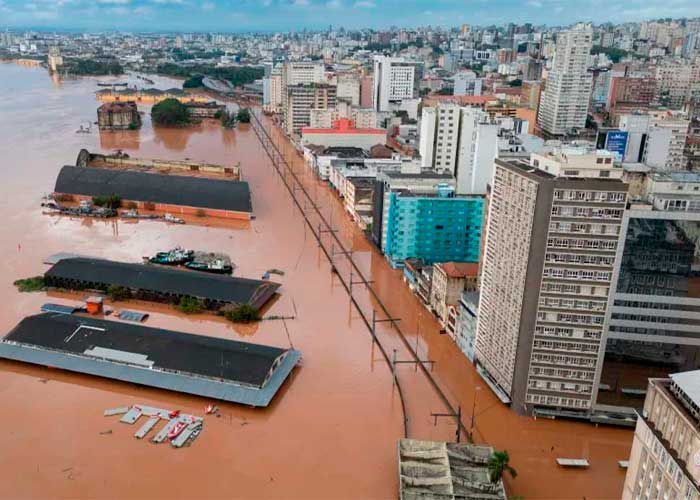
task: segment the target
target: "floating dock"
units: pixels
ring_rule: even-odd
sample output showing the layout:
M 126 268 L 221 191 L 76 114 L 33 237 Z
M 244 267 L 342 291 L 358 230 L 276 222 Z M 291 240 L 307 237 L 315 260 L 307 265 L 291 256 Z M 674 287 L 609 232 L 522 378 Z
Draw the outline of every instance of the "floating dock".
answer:
M 268 406 L 301 357 L 301 353 L 295 350 L 267 346 L 85 317 L 53 313 L 44 313 L 25 318 L 7 335 L 0 341 L 0 358 L 40 365 L 214 399 L 260 407 Z M 134 406 L 121 417 L 123 422 L 134 423 L 148 409 Z

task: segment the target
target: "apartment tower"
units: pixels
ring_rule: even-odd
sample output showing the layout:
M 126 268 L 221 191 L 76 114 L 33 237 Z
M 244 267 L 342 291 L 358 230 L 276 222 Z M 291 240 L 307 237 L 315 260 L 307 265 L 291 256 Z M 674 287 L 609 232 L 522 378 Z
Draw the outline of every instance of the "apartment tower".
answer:
M 529 163 L 522 160 L 496 160 L 491 192 L 483 260 L 475 355 L 479 372 L 500 399 L 521 414 L 542 414 L 587 415 L 593 404 L 597 368 L 603 353 L 603 328 L 628 186 L 620 180 L 623 171 L 614 167 L 611 153 L 582 146 L 568 146 L 533 155 Z
M 592 76 L 587 70 L 587 61 L 592 45 L 592 31 L 590 26 L 579 25 L 572 30 L 557 33 L 556 48 L 553 66 L 547 78 L 538 113 L 538 123 L 540 127 L 548 136 L 559 136 L 569 134 L 574 130 L 585 128 L 589 100 L 592 88 Z

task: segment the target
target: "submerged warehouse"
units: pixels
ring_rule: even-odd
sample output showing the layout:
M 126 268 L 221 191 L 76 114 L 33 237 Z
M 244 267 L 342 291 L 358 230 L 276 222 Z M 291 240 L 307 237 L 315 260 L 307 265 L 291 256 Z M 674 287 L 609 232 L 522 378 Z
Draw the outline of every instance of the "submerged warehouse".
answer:
M 66 370 L 226 401 L 261 407 L 268 405 L 301 357 L 298 351 L 205 336 L 58 313 L 44 313 L 25 318 L 0 341 L 0 358 L 59 368 Z
M 90 289 L 106 291 L 111 287 L 120 287 L 127 290 L 136 298 L 158 302 L 177 303 L 184 297 L 200 300 L 207 309 L 217 310 L 223 307 L 245 304 L 257 310 L 263 307 L 276 292 L 280 284 L 265 280 L 259 280 L 196 272 L 152 265 L 116 262 L 107 260 L 77 257 L 60 259 L 43 275 L 46 286 L 74 290 L 85 290 Z
M 248 182 L 190 176 L 174 175 L 118 169 L 64 166 L 59 173 L 54 187 L 54 197 L 58 199 L 87 200 L 98 197 L 118 196 L 123 204 L 146 210 L 168 211 L 172 213 L 240 219 L 250 219 L 252 214 L 252 202 Z

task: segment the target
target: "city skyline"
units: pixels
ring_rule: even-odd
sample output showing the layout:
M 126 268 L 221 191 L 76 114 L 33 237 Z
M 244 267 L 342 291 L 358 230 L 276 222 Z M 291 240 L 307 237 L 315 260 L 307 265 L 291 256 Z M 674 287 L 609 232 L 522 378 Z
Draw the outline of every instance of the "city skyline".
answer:
M 669 17 L 678 18 L 700 16 L 700 5 L 690 0 L 681 0 L 644 2 L 639 0 L 610 5 L 596 0 L 574 5 L 572 0 L 496 0 L 492 2 L 477 0 L 467 3 L 456 0 L 442 0 L 438 2 L 386 0 L 243 0 L 238 4 L 221 0 L 95 0 L 36 0 L 32 2 L 22 2 L 15 0 L 0 0 L 0 28 L 27 28 L 47 30 L 115 30 L 141 32 L 152 31 L 156 25 L 159 31 L 219 31 L 223 32 L 282 31 L 326 28 L 330 25 L 352 29 L 365 28 L 387 28 L 391 26 L 457 26 L 462 23 L 478 25 L 504 24 L 508 22 L 542 24 L 553 26 L 594 19 L 597 23 L 610 21 L 623 22 L 635 22 Z

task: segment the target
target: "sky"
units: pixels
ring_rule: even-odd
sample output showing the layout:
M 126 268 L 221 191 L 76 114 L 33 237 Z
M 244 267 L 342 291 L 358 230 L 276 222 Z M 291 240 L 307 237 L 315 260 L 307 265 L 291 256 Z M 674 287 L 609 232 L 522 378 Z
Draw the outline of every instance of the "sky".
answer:
M 333 27 L 358 28 L 385 28 L 391 26 L 457 26 L 463 23 L 482 25 L 531 22 L 535 24 L 564 25 L 577 21 L 612 22 L 638 21 L 666 17 L 700 17 L 700 0 L 399 0 L 0 0 L 0 28 L 36 28 L 92 31 L 107 30 L 132 31 L 209 31 L 232 32 L 261 31 L 289 31 Z

